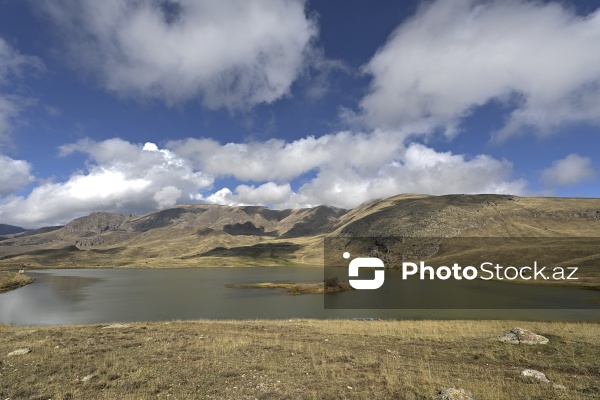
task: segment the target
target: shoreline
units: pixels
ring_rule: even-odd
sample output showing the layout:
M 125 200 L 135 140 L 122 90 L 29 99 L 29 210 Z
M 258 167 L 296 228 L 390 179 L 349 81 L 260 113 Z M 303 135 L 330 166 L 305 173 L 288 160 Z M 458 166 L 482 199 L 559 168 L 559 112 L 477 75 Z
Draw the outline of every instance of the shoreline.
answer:
M 11 291 L 27 285 L 34 282 L 36 278 L 33 278 L 23 273 L 14 272 L 6 271 L 0 271 L 0 293 Z
M 269 263 L 261 264 L 254 260 L 250 263 L 242 264 L 200 265 L 192 265 L 188 264 L 180 265 L 166 265 L 162 264 L 150 266 L 151 265 L 98 265 L 76 266 L 71 265 L 55 266 L 36 266 L 30 265 L 26 266 L 28 271 L 59 269 L 71 270 L 72 269 L 174 269 L 179 268 L 183 269 L 198 268 L 229 268 L 233 269 L 242 268 L 255 268 L 259 267 L 270 268 L 300 267 L 303 268 L 323 268 L 322 265 L 295 263 L 290 262 L 281 264 Z M 546 281 L 538 280 L 523 280 L 519 279 L 511 280 L 504 280 L 492 279 L 491 282 L 507 283 L 511 284 L 556 287 L 565 287 L 591 291 L 600 291 L 600 283 L 586 281 L 574 282 L 569 282 L 558 280 L 550 280 Z M 11 270 L 4 269 L 0 264 L 0 275 Z M 394 268 L 388 269 L 397 271 L 400 269 Z M 264 282 L 265 284 L 272 282 Z

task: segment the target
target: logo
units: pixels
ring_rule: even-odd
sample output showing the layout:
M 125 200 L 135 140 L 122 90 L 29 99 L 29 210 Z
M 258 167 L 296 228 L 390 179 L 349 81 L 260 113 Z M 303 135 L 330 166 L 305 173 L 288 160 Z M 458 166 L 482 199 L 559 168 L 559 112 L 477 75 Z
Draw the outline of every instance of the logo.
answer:
M 354 289 L 365 290 L 372 290 L 380 288 L 383 285 L 385 278 L 383 269 L 377 269 L 374 271 L 375 275 L 373 279 L 350 279 L 349 283 Z M 384 264 L 381 259 L 372 257 L 360 257 L 352 260 L 349 265 L 349 271 L 348 273 L 349 277 L 359 277 L 359 268 L 384 268 Z M 349 259 L 351 255 L 347 252 L 343 253 L 343 259 Z

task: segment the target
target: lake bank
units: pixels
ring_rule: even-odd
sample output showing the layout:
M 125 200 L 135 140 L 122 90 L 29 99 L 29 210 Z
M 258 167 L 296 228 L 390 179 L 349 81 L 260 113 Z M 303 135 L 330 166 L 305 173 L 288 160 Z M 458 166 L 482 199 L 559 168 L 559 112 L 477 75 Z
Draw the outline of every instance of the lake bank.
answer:
M 152 397 L 264 399 L 345 398 L 370 399 L 405 398 L 434 398 L 437 391 L 454 386 L 471 391 L 476 399 L 552 398 L 571 399 L 597 398 L 600 393 L 600 367 L 597 356 L 600 352 L 600 323 L 497 321 L 371 321 L 294 319 L 282 321 L 199 321 L 152 323 L 137 323 L 109 326 L 105 324 L 22 327 L 0 325 L 0 363 L 4 385 L 0 385 L 0 398 L 51 398 L 55 399 L 148 398 Z M 547 345 L 513 345 L 496 341 L 496 337 L 514 326 L 531 330 L 550 339 Z M 544 372 L 553 384 L 534 383 L 521 379 L 518 373 L 527 367 Z M 10 357 L 6 354 L 22 348 L 29 348 L 31 353 Z M 567 389 L 552 388 L 554 383 L 562 385 Z
M 12 272 L 4 271 L 0 271 L 0 293 L 6 292 L 12 290 L 22 287 L 31 283 L 35 281 L 35 279 L 24 274 Z

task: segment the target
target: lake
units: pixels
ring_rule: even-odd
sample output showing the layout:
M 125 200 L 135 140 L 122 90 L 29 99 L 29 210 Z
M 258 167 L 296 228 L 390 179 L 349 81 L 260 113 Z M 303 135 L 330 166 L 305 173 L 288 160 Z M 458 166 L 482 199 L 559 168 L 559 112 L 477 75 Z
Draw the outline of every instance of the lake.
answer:
M 517 302 L 520 296 L 531 296 L 532 289 L 558 303 L 567 300 L 572 309 L 514 309 L 510 310 L 418 309 L 324 309 L 324 295 L 288 295 L 284 289 L 251 289 L 229 288 L 226 284 L 287 281 L 294 282 L 321 281 L 323 277 L 322 267 L 252 267 L 245 268 L 133 269 L 53 269 L 26 272 L 37 281 L 20 289 L 0 294 L 0 323 L 28 325 L 184 320 L 189 319 L 277 319 L 300 318 L 387 318 L 410 319 L 519 319 L 532 320 L 600 320 L 600 312 L 597 307 L 600 293 L 563 287 L 535 287 L 511 284 L 511 294 Z M 351 297 L 355 292 L 327 294 L 340 302 Z M 478 304 L 478 296 L 486 296 L 486 291 L 475 291 L 472 304 Z M 384 296 L 394 292 L 381 292 Z

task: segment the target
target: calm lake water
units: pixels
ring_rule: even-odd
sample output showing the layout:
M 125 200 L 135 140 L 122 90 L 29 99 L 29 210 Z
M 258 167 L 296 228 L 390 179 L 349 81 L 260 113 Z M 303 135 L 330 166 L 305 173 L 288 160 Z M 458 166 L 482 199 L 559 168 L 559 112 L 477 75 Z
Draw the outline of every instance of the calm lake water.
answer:
M 187 319 L 277 319 L 300 318 L 341 318 L 486 319 L 567 320 L 600 320 L 600 310 L 597 309 L 600 293 L 559 287 L 534 287 L 544 301 L 553 301 L 563 304 L 566 300 L 572 309 L 516 310 L 394 309 L 325 309 L 323 295 L 304 295 L 292 296 L 282 289 L 243 289 L 226 287 L 230 283 L 322 281 L 323 275 L 322 268 L 298 267 L 253 267 L 247 268 L 148 269 L 58 269 L 27 272 L 37 280 L 28 286 L 0 295 L 0 323 L 28 325 L 182 320 Z M 511 285 L 513 301 L 519 301 L 519 296 L 531 296 L 532 287 L 524 285 Z M 355 296 L 356 291 L 327 295 L 336 296 L 334 303 Z M 489 291 L 473 291 L 473 304 L 487 296 Z M 443 296 L 444 285 L 435 291 L 437 296 Z M 390 292 L 382 292 L 382 296 L 390 296 Z

